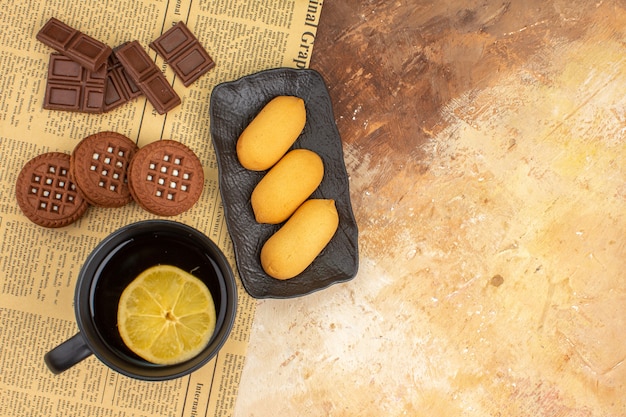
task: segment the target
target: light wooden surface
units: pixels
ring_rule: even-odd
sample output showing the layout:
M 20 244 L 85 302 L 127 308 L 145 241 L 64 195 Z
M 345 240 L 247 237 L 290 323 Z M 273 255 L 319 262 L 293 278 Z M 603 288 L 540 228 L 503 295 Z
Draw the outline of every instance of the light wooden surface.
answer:
M 354 209 L 360 229 L 360 271 L 354 280 L 299 299 L 259 301 L 235 416 L 626 416 L 626 239 L 626 3 L 618 1 L 540 0 L 505 2 L 492 0 L 463 2 L 349 0 L 325 2 L 311 67 L 321 72 L 328 84 L 344 146 Z

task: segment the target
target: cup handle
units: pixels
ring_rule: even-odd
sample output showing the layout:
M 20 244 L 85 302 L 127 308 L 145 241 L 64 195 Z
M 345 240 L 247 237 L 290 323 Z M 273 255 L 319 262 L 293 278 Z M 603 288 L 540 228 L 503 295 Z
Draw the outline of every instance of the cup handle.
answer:
M 55 374 L 58 374 L 68 369 L 92 354 L 92 352 L 86 343 L 80 332 L 79 332 L 44 355 L 44 360 L 49 369 Z

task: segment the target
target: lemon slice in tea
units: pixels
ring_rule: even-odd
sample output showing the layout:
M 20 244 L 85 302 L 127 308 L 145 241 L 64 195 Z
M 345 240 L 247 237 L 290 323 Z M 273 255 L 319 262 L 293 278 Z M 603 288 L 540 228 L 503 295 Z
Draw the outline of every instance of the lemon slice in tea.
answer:
M 216 321 L 215 307 L 210 291 L 200 279 L 177 267 L 169 265 L 158 265 L 145 270 L 126 287 L 121 296 L 118 307 L 118 330 L 126 346 L 140 357 L 152 363 L 166 365 L 180 363 L 192 358 L 205 348 L 214 332 Z

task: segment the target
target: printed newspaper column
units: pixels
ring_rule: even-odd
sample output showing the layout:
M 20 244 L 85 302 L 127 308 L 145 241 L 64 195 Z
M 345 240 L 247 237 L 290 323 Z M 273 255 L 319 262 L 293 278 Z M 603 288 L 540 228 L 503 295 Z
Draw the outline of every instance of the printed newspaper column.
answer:
M 308 0 L 296 3 L 294 15 L 299 20 L 298 25 L 301 29 L 300 33 L 296 36 L 289 36 L 286 52 L 283 61 L 283 66 L 303 69 L 308 67 L 310 62 L 320 17 L 323 3 L 321 0 Z

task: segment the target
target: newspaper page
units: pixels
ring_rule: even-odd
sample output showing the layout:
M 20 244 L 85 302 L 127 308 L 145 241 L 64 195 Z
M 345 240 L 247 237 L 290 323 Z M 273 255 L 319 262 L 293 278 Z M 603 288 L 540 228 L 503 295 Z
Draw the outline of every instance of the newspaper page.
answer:
M 315 0 L 278 0 L 267 2 L 240 0 L 110 0 L 92 2 L 71 0 L 3 0 L 0 18 L 0 246 L 0 416 L 100 417 L 179 416 L 232 416 L 256 305 L 243 288 L 239 280 L 219 194 L 217 165 L 210 136 L 209 99 L 214 86 L 261 70 L 278 67 L 304 68 L 308 66 L 323 4 Z M 15 197 L 16 177 L 26 162 L 37 155 L 52 151 L 70 153 L 82 138 L 101 131 L 114 131 L 130 137 L 140 146 L 162 139 L 178 140 L 191 148 L 202 161 L 205 177 L 204 189 L 199 201 L 187 212 L 171 218 L 202 230 L 224 251 L 236 273 L 239 297 L 236 320 L 231 335 L 215 359 L 189 376 L 163 382 L 145 382 L 123 376 L 109 369 L 93 355 L 59 375 L 53 375 L 44 364 L 43 354 L 78 332 L 73 305 L 76 277 L 85 258 L 105 236 L 128 223 L 156 217 L 132 202 L 121 208 L 103 208 L 91 206 L 77 222 L 59 229 L 48 229 L 31 223 L 20 210 Z M 54 51 L 37 40 L 35 35 L 52 16 L 113 48 L 127 41 L 138 40 L 182 98 L 182 104 L 164 115 L 159 115 L 143 96 L 109 112 L 97 114 L 42 109 L 49 56 Z M 166 63 L 149 48 L 149 43 L 179 21 L 183 21 L 215 61 L 216 66 L 188 87 L 184 86 Z

